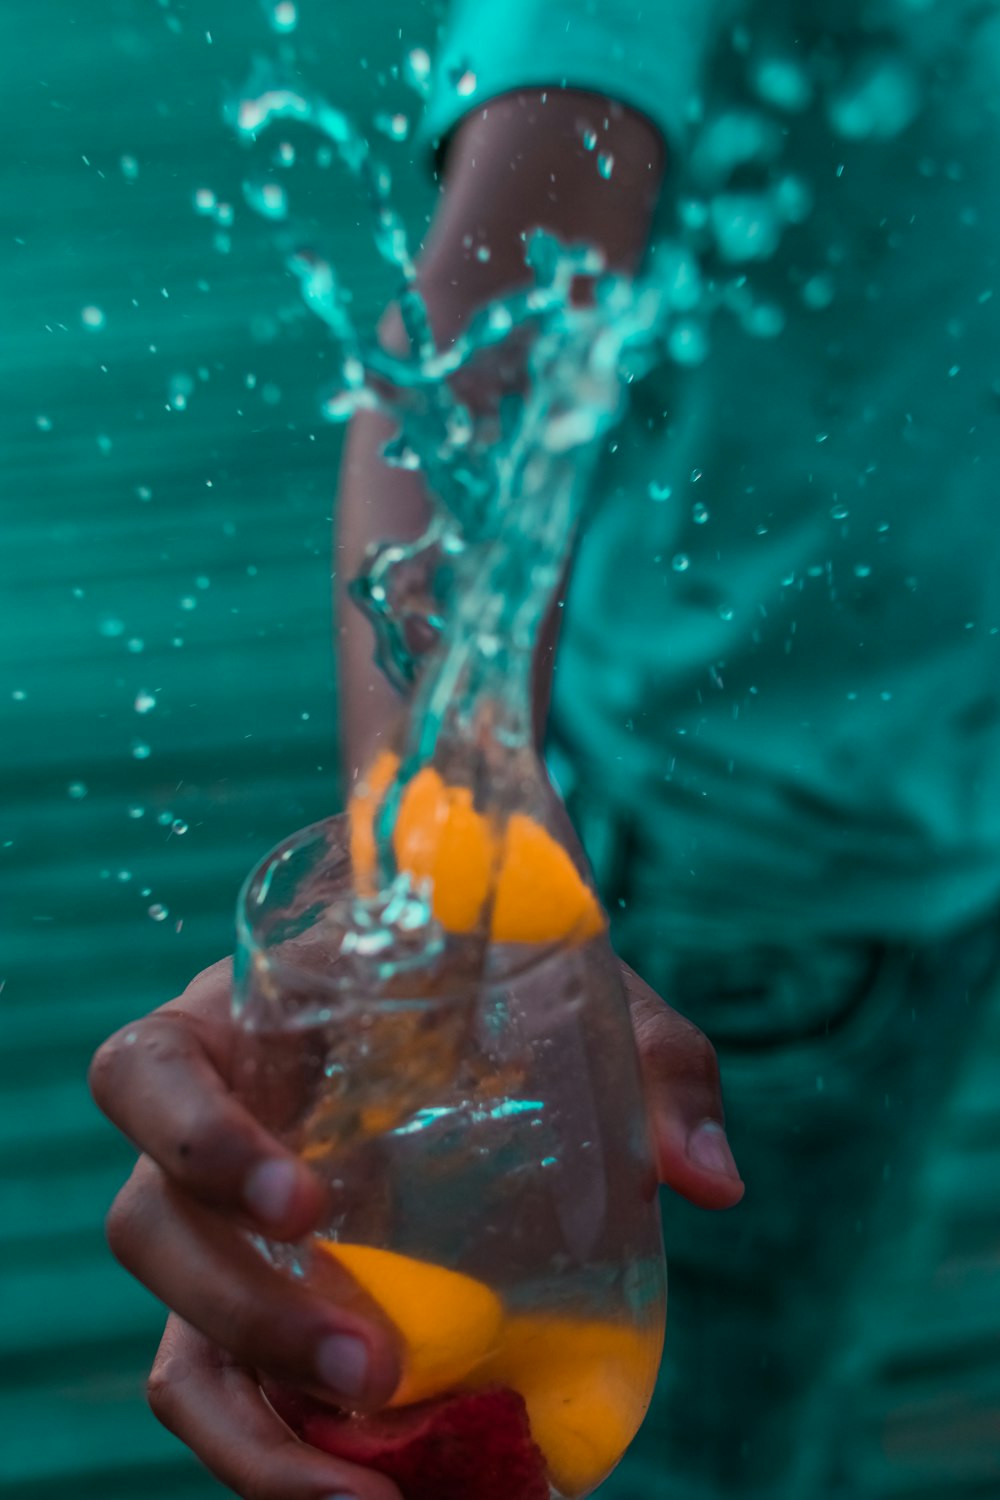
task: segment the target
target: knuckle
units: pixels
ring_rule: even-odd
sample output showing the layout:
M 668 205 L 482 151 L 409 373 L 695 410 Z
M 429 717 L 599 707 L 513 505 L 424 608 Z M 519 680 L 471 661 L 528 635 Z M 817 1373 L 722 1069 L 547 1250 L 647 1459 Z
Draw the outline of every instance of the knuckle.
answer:
M 146 1380 L 146 1398 L 149 1406 L 153 1413 L 164 1426 L 171 1427 L 176 1407 L 177 1381 L 172 1359 L 168 1356 L 157 1358 Z
M 137 1251 L 149 1237 L 147 1233 L 148 1207 L 148 1184 L 141 1160 L 126 1183 L 113 1200 L 105 1221 L 106 1240 L 115 1258 L 127 1269 L 132 1269 L 137 1260 Z

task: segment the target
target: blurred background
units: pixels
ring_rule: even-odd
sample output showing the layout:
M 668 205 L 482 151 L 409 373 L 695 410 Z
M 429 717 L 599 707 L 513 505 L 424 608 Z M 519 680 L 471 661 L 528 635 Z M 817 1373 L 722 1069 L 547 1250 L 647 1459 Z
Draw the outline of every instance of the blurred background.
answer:
M 3 157 L 2 538 L 0 545 L 0 983 L 0 1272 L 3 1278 L 0 1386 L 0 1488 L 25 1500 L 203 1497 L 222 1493 L 146 1411 L 142 1389 L 164 1315 L 113 1262 L 103 1243 L 102 1214 L 130 1166 L 130 1153 L 90 1105 L 83 1076 L 92 1049 L 115 1027 L 173 996 L 196 971 L 230 950 L 235 894 L 247 869 L 280 837 L 337 806 L 330 589 L 330 519 L 340 434 L 319 418 L 319 393 L 333 369 L 324 329 L 304 311 L 268 227 L 245 205 L 244 179 L 287 170 L 274 159 L 282 140 L 297 153 L 289 186 L 354 293 L 361 322 L 377 317 L 387 291 L 354 190 L 308 138 L 288 129 L 266 138 L 249 157 L 221 124 L 221 102 L 259 53 L 279 53 L 288 0 L 54 0 L 0 12 L 6 150 Z M 1000 1329 L 983 1324 L 981 1289 L 996 1267 L 996 1224 L 980 1184 L 1000 1180 L 1000 1011 L 995 1004 L 989 1035 L 967 1076 L 931 1170 L 932 1216 L 879 1295 L 897 1310 L 857 1362 L 872 1385 L 868 1464 L 873 1494 L 942 1500 L 934 1456 L 968 1450 L 985 1497 L 1000 1494 L 1000 1404 L 994 1353 Z M 296 53 L 311 80 L 363 123 L 417 105 L 393 73 L 411 46 L 432 46 L 443 6 L 404 0 L 300 0 Z M 401 208 L 418 232 L 432 204 L 433 186 L 406 141 L 384 141 Z M 949 1358 L 973 1385 L 929 1399 Z

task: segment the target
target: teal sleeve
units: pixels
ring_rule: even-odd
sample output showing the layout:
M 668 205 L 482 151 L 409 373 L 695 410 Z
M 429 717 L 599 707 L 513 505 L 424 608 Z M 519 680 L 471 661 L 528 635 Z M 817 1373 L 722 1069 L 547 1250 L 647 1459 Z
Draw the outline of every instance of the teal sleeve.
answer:
M 702 60 L 720 8 L 716 0 L 552 0 L 454 0 L 435 72 L 435 81 L 420 134 L 427 144 L 443 139 L 462 117 L 495 96 L 525 87 L 574 88 L 603 95 L 630 106 L 647 117 L 674 146 L 683 142 L 700 88 Z

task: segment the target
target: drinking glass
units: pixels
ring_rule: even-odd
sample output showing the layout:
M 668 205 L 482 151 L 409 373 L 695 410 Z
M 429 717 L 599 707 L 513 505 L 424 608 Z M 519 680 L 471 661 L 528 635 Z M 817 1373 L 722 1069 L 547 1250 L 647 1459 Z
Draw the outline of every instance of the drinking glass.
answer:
M 656 1185 L 632 1031 L 614 956 L 604 935 L 579 943 L 496 945 L 474 957 L 453 941 L 430 963 L 414 963 L 406 952 L 364 954 L 341 951 L 351 920 L 352 876 L 345 819 L 334 817 L 297 833 L 273 850 L 249 876 L 240 896 L 234 994 L 237 1089 L 258 1118 L 326 1180 L 332 1205 L 329 1219 L 305 1243 L 261 1245 L 274 1261 L 321 1292 L 334 1266 L 341 1286 L 345 1268 L 401 1334 L 404 1378 L 391 1405 L 400 1409 L 476 1391 L 514 1393 L 552 1500 L 581 1500 L 608 1475 L 638 1430 L 655 1383 L 664 1332 L 666 1283 Z M 322 1429 L 302 1421 L 306 1439 Z

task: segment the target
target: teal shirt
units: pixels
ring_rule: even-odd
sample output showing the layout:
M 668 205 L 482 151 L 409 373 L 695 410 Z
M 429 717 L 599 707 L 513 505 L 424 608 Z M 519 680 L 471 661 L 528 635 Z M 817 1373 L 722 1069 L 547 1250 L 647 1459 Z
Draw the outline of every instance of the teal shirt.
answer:
M 640 384 L 598 470 L 574 575 L 556 678 L 554 724 L 577 775 L 655 844 L 661 931 L 716 941 L 918 934 L 944 930 L 988 907 L 1000 894 L 1000 159 L 1000 17 L 995 6 L 940 0 L 709 4 L 709 0 L 512 0 L 504 6 L 473 0 L 456 6 L 425 128 L 435 137 L 494 95 L 524 85 L 596 90 L 643 111 L 669 140 L 671 158 L 653 239 L 683 241 L 725 305 L 709 319 L 692 318 L 663 368 Z

